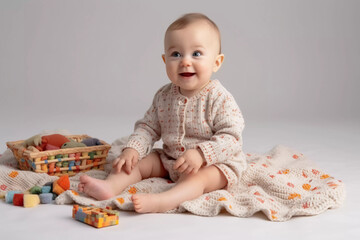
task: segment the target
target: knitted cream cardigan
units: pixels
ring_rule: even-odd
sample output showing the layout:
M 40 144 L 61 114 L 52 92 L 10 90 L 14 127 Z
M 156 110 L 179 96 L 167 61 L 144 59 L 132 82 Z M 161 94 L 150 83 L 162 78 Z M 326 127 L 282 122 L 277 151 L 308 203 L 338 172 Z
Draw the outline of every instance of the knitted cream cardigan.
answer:
M 243 170 L 246 166 L 245 157 L 242 151 L 242 131 L 244 127 L 244 120 L 240 110 L 233 97 L 221 84 L 218 80 L 212 80 L 198 93 L 195 96 L 188 98 L 181 94 L 178 87 L 171 83 L 164 86 L 158 90 L 149 109 L 145 114 L 144 118 L 136 122 L 134 131 L 125 147 L 130 147 L 136 149 L 140 155 L 140 159 L 149 154 L 154 143 L 162 137 L 164 152 L 171 158 L 176 159 L 182 155 L 187 149 L 199 148 L 203 152 L 207 165 L 222 163 L 232 163 L 237 162 L 238 168 Z

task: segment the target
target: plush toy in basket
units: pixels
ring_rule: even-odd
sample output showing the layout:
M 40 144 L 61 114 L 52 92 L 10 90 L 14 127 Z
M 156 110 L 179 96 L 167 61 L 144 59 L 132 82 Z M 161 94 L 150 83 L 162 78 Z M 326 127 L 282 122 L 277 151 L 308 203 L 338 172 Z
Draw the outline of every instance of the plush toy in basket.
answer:
M 30 170 L 39 173 L 46 173 L 59 176 L 67 174 L 68 175 L 74 175 L 78 173 L 94 169 L 104 170 L 104 166 L 106 163 L 106 157 L 111 146 L 104 141 L 89 137 L 88 135 L 67 135 L 54 134 L 45 136 L 37 135 L 25 140 L 7 142 L 7 146 L 13 153 L 19 164 L 20 169 L 25 170 Z

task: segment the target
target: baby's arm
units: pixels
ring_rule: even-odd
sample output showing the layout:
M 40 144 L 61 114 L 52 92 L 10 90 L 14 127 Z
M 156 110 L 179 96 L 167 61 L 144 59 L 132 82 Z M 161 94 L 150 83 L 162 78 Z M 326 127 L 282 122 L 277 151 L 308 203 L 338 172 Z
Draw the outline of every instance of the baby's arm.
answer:
M 199 144 L 197 146 L 202 152 L 204 156 L 206 165 L 211 165 L 215 163 L 224 162 L 232 158 L 236 154 L 242 151 L 242 131 L 244 127 L 244 121 L 241 113 L 239 108 L 234 99 L 230 94 L 228 95 L 224 94 L 216 100 L 213 106 L 212 111 L 213 127 L 214 135 L 210 139 Z
M 124 149 L 130 148 L 136 150 L 138 154 L 138 160 L 140 160 L 147 155 L 150 151 L 154 143 L 160 139 L 161 135 L 161 129 L 157 114 L 157 104 L 162 88 L 155 94 L 152 104 L 145 114 L 143 118 L 135 123 L 135 129 L 129 138 L 128 142 L 125 146 Z
M 154 107 L 152 106 L 147 112 L 142 120 L 137 121 L 135 125 L 135 129 L 133 133 L 129 138 L 128 142 L 125 146 L 121 154 L 114 160 L 113 165 L 115 172 L 120 172 L 124 165 L 126 174 L 127 172 L 129 175 L 138 162 L 141 159 L 147 155 L 154 142 L 160 139 L 160 134 L 158 130 L 159 126 L 157 126 L 155 121 L 150 119 L 154 119 L 158 118 L 149 114 L 154 114 L 153 112 Z

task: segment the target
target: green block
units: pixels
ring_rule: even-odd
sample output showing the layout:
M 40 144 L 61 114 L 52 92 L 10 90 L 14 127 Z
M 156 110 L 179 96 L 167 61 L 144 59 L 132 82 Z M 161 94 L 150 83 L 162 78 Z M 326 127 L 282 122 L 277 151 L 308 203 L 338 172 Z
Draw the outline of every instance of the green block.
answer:
M 41 194 L 42 192 L 42 191 L 41 187 L 37 186 L 32 187 L 30 190 L 29 190 L 31 194 Z

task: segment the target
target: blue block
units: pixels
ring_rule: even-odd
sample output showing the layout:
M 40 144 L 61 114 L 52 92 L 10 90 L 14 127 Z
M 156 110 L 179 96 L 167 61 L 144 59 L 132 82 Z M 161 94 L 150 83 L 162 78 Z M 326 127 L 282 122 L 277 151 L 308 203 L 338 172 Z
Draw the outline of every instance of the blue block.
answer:
M 51 193 L 43 193 L 39 195 L 40 198 L 40 202 L 43 204 L 47 204 L 52 203 L 53 194 Z
M 50 193 L 51 191 L 51 186 L 43 186 L 42 189 L 42 193 Z
M 80 221 L 85 222 L 85 217 L 86 219 L 87 214 L 82 211 L 82 209 L 79 209 L 77 213 L 75 215 L 75 219 Z
M 20 193 L 22 192 L 20 191 L 16 191 L 17 190 L 13 191 L 8 191 L 5 196 L 5 199 L 6 203 L 13 203 L 13 198 L 15 194 Z

